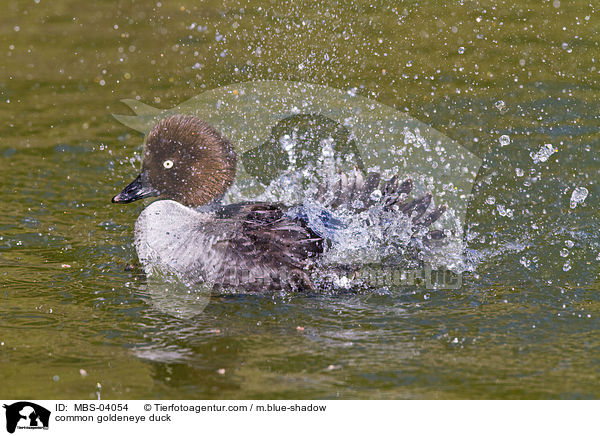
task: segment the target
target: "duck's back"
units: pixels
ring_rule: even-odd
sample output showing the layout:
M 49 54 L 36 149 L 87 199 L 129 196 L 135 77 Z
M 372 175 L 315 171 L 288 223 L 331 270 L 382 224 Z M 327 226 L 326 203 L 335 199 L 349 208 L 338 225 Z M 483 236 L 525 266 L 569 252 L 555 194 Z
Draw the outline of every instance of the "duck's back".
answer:
M 285 207 L 279 204 L 261 203 L 247 203 L 224 206 L 205 212 L 200 212 L 169 200 L 153 202 L 141 214 L 136 223 L 135 242 L 138 255 L 147 273 L 156 268 L 169 270 L 183 276 L 188 280 L 207 282 L 217 286 L 240 287 L 250 290 L 311 289 L 312 284 L 307 272 L 314 256 L 323 252 L 323 240 L 307 227 L 303 219 L 287 216 Z

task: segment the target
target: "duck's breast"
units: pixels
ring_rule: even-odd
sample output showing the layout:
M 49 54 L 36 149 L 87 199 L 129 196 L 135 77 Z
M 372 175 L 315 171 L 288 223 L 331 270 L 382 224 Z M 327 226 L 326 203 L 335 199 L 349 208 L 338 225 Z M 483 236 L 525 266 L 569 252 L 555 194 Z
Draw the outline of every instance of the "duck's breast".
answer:
M 210 256 L 211 245 L 210 236 L 203 231 L 203 225 L 210 217 L 211 213 L 202 213 L 186 207 L 177 202 L 169 200 L 160 200 L 152 203 L 144 209 L 137 220 L 135 227 L 135 246 L 140 261 L 149 275 L 156 267 L 176 273 L 189 274 L 192 270 L 202 274 L 198 266 L 202 256 Z

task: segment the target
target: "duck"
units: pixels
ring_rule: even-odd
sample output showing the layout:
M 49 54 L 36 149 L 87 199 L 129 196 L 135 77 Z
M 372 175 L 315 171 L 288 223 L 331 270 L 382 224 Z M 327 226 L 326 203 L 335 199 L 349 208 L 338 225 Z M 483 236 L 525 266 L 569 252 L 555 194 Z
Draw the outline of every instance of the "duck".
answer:
M 146 273 L 151 274 L 158 269 L 173 272 L 189 281 L 206 283 L 214 288 L 230 288 L 256 292 L 267 291 L 302 291 L 315 290 L 314 276 L 319 274 L 319 262 L 335 240 L 332 234 L 340 223 L 331 212 L 342 207 L 354 214 L 377 206 L 411 221 L 414 229 L 426 242 L 444 239 L 443 231 L 430 228 L 443 214 L 447 207 L 430 207 L 433 196 L 429 193 L 413 199 L 408 198 L 413 189 L 412 179 L 401 180 L 396 176 L 384 181 L 377 170 L 364 175 L 359 171 L 349 178 L 344 172 L 334 183 L 320 185 L 317 199 L 322 206 L 321 223 L 317 225 L 309 219 L 301 204 L 291 206 L 276 202 L 256 201 L 223 204 L 223 198 L 235 181 L 238 159 L 234 145 L 217 130 L 196 116 L 179 114 L 162 118 L 149 132 L 143 154 L 140 173 L 133 181 L 112 198 L 112 202 L 122 204 L 152 197 L 157 199 L 142 210 L 135 224 L 134 243 L 139 260 Z

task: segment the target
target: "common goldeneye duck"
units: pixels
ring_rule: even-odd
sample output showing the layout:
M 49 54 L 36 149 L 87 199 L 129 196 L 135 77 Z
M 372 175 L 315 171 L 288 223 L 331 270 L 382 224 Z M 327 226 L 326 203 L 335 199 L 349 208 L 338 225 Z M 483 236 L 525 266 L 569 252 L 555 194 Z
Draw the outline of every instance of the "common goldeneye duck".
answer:
M 378 207 L 412 222 L 413 228 L 427 240 L 443 239 L 442 231 L 427 229 L 444 213 L 444 206 L 428 211 L 432 199 L 430 193 L 412 200 L 406 199 L 414 187 L 410 179 L 400 182 L 397 177 L 383 182 L 379 173 L 372 172 L 364 176 L 359 171 L 350 177 L 342 173 L 334 185 L 321 185 L 317 197 L 322 207 L 318 225 L 308 218 L 301 205 L 290 207 L 280 203 L 252 202 L 223 205 L 218 203 L 235 179 L 237 158 L 233 145 L 217 131 L 203 121 L 193 116 L 175 115 L 160 121 L 149 133 L 139 176 L 111 200 L 115 203 L 127 203 L 148 197 L 158 197 L 159 201 L 153 202 L 142 211 L 135 224 L 135 245 L 139 260 L 148 274 L 155 268 L 166 269 L 193 281 L 201 281 L 219 287 L 235 287 L 253 291 L 268 290 L 297 290 L 314 289 L 311 274 L 333 240 L 332 234 L 340 224 L 330 212 L 342 208 L 356 213 Z

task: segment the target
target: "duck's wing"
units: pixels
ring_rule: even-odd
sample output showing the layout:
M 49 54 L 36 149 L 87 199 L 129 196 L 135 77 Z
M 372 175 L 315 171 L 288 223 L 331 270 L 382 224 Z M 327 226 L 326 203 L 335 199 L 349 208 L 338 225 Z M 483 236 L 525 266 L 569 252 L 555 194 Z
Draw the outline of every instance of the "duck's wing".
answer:
M 211 248 L 213 261 L 203 267 L 207 280 L 225 286 L 243 287 L 250 290 L 279 289 L 288 289 L 292 290 L 313 289 L 313 285 L 306 271 L 311 262 L 311 258 L 323 252 L 323 239 L 312 231 L 301 218 L 287 216 L 285 206 L 279 204 L 261 203 L 248 203 L 225 206 L 218 211 L 215 225 L 221 229 Z
M 322 184 L 317 195 L 317 200 L 326 207 L 335 209 L 344 207 L 354 212 L 358 213 L 377 205 L 382 205 L 385 210 L 395 210 L 411 218 L 413 224 L 417 227 L 429 227 L 441 217 L 446 209 L 446 205 L 430 208 L 433 196 L 429 193 L 411 200 L 410 195 L 414 187 L 413 181 L 409 178 L 402 181 L 395 175 L 391 179 L 382 181 L 380 173 L 376 172 L 369 172 L 366 176 L 358 169 L 348 174 L 341 172 L 335 182 Z M 428 239 L 443 239 L 443 232 L 436 230 L 430 230 Z

